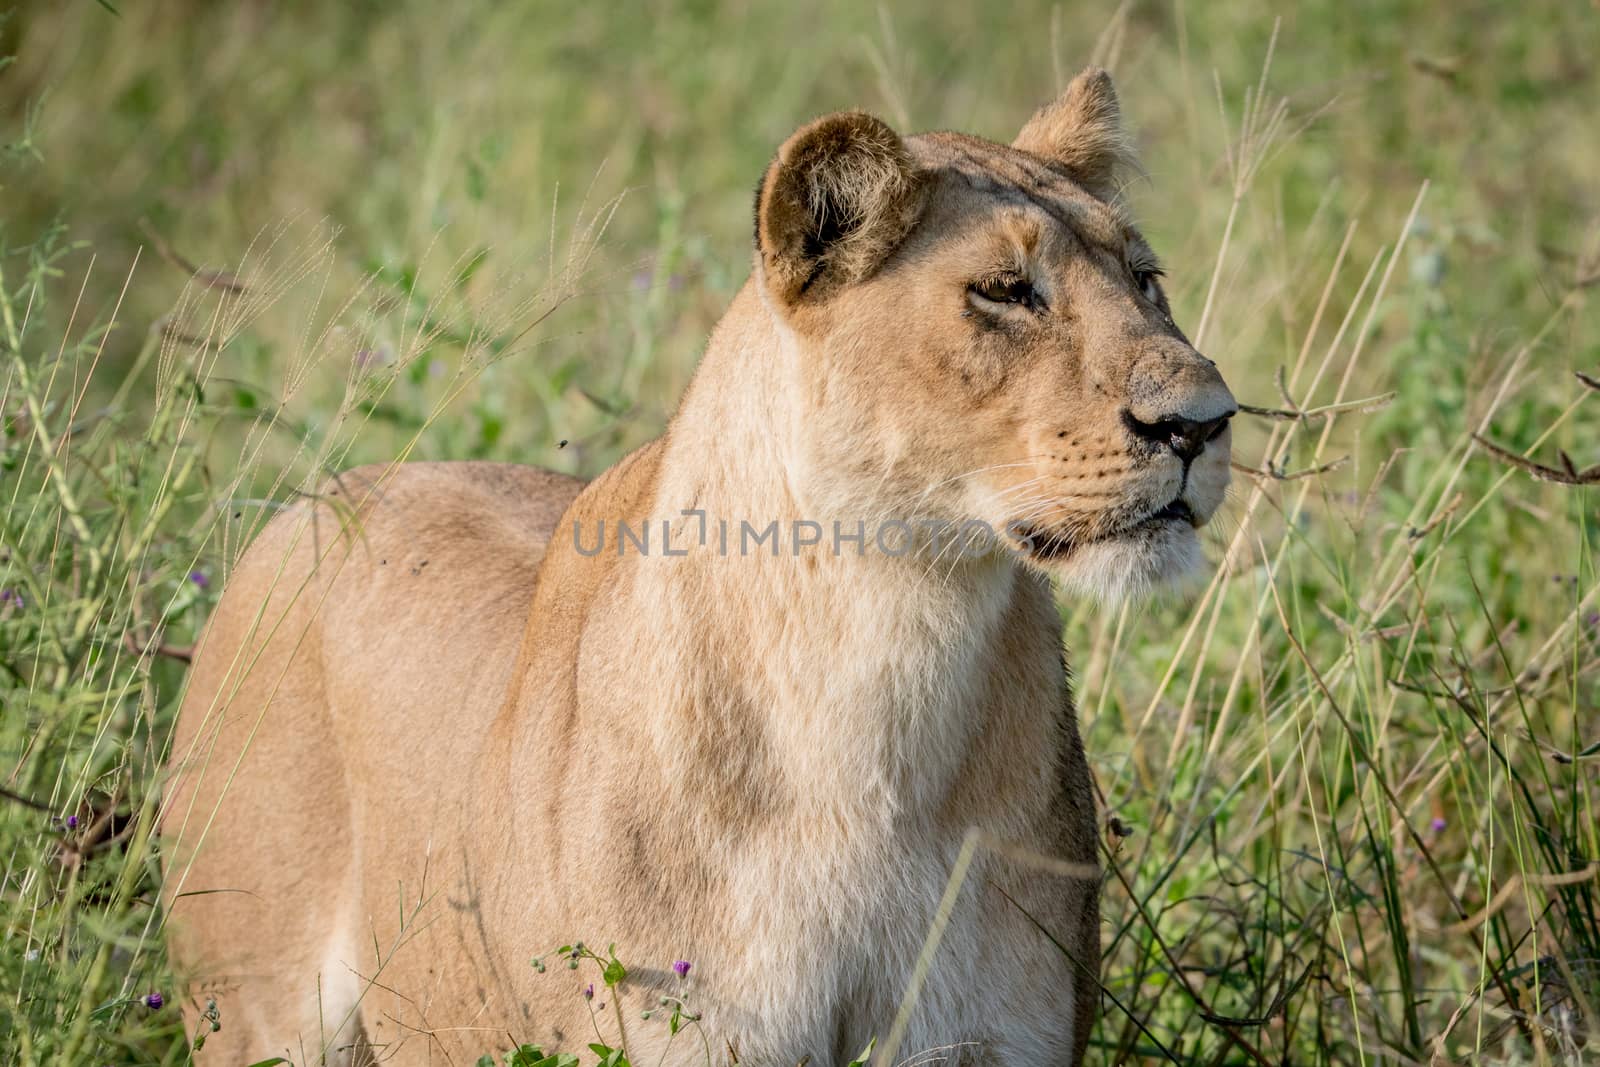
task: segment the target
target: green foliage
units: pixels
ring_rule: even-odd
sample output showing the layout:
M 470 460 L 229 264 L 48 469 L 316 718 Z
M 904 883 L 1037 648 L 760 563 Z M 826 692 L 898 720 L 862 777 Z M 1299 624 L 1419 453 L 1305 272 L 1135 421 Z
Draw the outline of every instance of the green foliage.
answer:
M 198 448 L 184 438 L 181 422 L 196 400 L 177 377 L 160 383 L 162 398 L 145 410 L 87 403 L 82 387 L 108 333 L 94 325 L 69 340 L 42 336 L 34 311 L 50 298 L 70 248 L 53 226 L 27 247 L 0 243 L 0 350 L 4 422 L 0 435 L 0 706 L 5 707 L 0 744 L 8 768 L 0 810 L 0 833 L 11 867 L 4 884 L 0 1032 L 9 1035 L 8 1061 L 78 1063 L 90 1050 L 142 1062 L 163 1060 L 185 1043 L 174 1013 L 146 1003 L 147 991 L 171 988 L 159 946 L 160 909 L 152 833 L 170 697 L 183 680 L 177 665 L 155 661 L 153 622 L 168 640 L 191 634 L 210 605 L 198 536 L 173 518 L 204 503 Z
M 564 1052 L 547 1056 L 536 1046 L 524 1044 L 504 1056 L 505 1067 L 577 1067 L 578 1057 Z M 480 1063 L 489 1057 L 483 1057 Z
M 1129 187 L 1133 210 L 1165 260 L 1176 314 L 1246 402 L 1289 417 L 1236 420 L 1236 499 L 1211 536 L 1220 576 L 1191 599 L 1138 607 L 1063 606 L 1086 741 L 1108 817 L 1102 1012 L 1090 1059 L 1190 1063 L 1575 1062 L 1600 999 L 1600 591 L 1594 556 L 1594 490 L 1539 483 L 1486 455 L 1472 433 L 1552 465 L 1595 463 L 1600 419 L 1573 371 L 1599 367 L 1594 10 L 1554 0 L 1474 11 L 1425 1 L 1296 4 L 1276 31 L 1269 4 L 1083 5 L 654 5 L 648 17 L 622 18 L 591 5 L 313 5 L 268 18 L 259 4 L 38 5 L 1 23 L 0 153 L 0 1062 L 183 1064 L 226 1019 L 199 1003 L 186 1033 L 165 955 L 156 828 L 168 739 L 190 646 L 243 544 L 280 503 L 354 462 L 430 457 L 518 460 L 590 476 L 660 429 L 749 261 L 749 190 L 780 139 L 805 117 L 862 105 L 907 128 L 955 127 L 1003 140 L 1084 61 L 1113 65 L 1151 179 Z M 557 952 L 615 996 L 647 973 L 576 945 Z M 641 1022 L 677 1036 L 700 1017 L 670 994 Z M 566 1067 L 577 1057 L 524 1045 L 478 1062 Z M 603 1067 L 627 1064 L 620 1037 L 587 1046 Z
M 614 945 L 611 950 L 609 959 L 605 962 L 602 972 L 602 978 L 607 988 L 614 988 L 623 981 L 627 973 L 625 967 L 615 958 L 615 950 Z

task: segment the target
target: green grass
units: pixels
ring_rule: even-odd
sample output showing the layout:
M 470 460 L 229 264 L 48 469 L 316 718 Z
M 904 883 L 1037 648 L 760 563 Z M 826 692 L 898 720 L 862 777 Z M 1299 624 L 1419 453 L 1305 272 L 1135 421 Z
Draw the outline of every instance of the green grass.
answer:
M 1093 1062 L 1365 1064 L 1481 1060 L 1575 1064 L 1600 1041 L 1600 611 L 1592 490 L 1537 482 L 1474 445 L 1473 432 L 1551 465 L 1599 460 L 1600 411 L 1571 371 L 1599 369 L 1600 145 L 1593 132 L 1600 10 L 1553 0 L 1513 5 L 1313 1 L 1276 15 L 1266 3 L 1081 5 L 641 4 L 625 17 L 561 4 L 107 5 L 78 1 L 26 7 L 1 24 L 0 233 L 0 817 L 0 1062 L 182 1064 L 195 1035 L 139 997 L 176 988 L 163 955 L 152 822 L 183 663 L 155 649 L 187 646 L 253 528 L 324 470 L 391 458 L 497 458 L 592 474 L 661 429 L 717 316 L 748 270 L 751 189 L 768 156 L 795 124 L 828 109 L 865 106 L 905 129 L 952 127 L 1004 140 L 1091 57 L 1113 67 L 1149 173 L 1128 195 L 1167 268 L 1176 315 L 1248 404 L 1318 414 L 1240 420 L 1235 459 L 1249 467 L 1211 541 L 1219 576 L 1195 600 L 1120 609 L 1062 605 L 1090 756 L 1108 817 L 1104 997 Z

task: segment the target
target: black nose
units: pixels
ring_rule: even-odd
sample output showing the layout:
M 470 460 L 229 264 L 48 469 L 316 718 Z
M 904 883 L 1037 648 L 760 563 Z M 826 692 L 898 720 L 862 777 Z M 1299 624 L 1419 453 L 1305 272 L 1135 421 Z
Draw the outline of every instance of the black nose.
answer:
M 1125 409 L 1122 416 L 1126 426 L 1135 436 L 1169 447 L 1187 464 L 1201 454 L 1207 442 L 1220 435 L 1227 425 L 1231 414 L 1207 421 L 1198 421 L 1177 417 L 1165 418 L 1155 422 L 1142 422 Z

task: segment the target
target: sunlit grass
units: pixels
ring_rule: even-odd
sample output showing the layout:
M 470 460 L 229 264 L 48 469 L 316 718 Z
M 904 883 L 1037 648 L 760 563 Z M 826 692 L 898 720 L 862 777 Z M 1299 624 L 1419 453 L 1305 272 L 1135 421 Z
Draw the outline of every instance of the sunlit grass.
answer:
M 84 2 L 10 21 L 0 222 L 0 921 L 0 1058 L 21 1063 L 185 1063 L 194 1038 L 179 1026 L 162 945 L 153 813 L 186 650 L 249 535 L 283 503 L 348 464 L 409 458 L 508 458 L 591 475 L 660 429 L 748 260 L 749 190 L 772 148 L 804 117 L 864 105 L 903 125 L 956 127 L 1003 139 L 1089 57 L 1113 64 L 1149 173 L 1127 193 L 1167 265 L 1177 317 L 1259 415 L 1239 417 L 1235 497 L 1211 536 L 1217 575 L 1190 599 L 1110 611 L 1067 601 L 1062 610 L 1090 757 L 1107 815 L 1103 1009 L 1092 1061 L 1227 1063 L 1578 1062 L 1600 1023 L 1600 730 L 1592 489 L 1538 482 L 1485 451 L 1473 434 L 1559 470 L 1596 462 L 1594 400 L 1572 372 L 1600 367 L 1592 290 L 1600 269 L 1592 62 L 1579 47 L 1592 16 L 1553 2 L 1466 20 L 1429 5 L 1302 5 L 1280 26 L 1262 5 L 1020 10 L 665 8 L 635 23 L 579 9 L 468 4 L 290 18 L 253 5 L 106 9 Z

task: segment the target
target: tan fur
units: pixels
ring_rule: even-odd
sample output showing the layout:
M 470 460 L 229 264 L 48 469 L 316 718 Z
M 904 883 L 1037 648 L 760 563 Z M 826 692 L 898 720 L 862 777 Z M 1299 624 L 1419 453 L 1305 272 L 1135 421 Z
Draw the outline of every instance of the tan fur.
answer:
M 1099 946 L 1095 801 L 1068 691 L 1049 576 L 1113 597 L 1177 577 L 1199 561 L 1191 523 L 1152 515 L 1178 498 L 1204 523 L 1227 489 L 1229 394 L 1214 366 L 1187 346 L 1155 289 L 1138 287 L 1150 253 L 1122 213 L 1071 175 L 1103 173 L 1057 116 L 1042 147 L 1078 144 L 1062 161 L 951 133 L 901 139 L 879 121 L 852 112 L 804 126 L 780 151 L 758 194 L 756 270 L 723 319 L 668 431 L 586 486 L 539 470 L 481 464 L 424 464 L 346 473 L 321 501 L 280 515 L 243 558 L 203 639 L 179 725 L 163 831 L 175 961 L 194 977 L 187 1019 L 215 996 L 223 1022 L 201 1057 L 212 1062 L 349 1060 L 359 1042 L 384 1063 L 465 1063 L 515 1040 L 579 1050 L 599 1032 L 642 1064 L 704 1062 L 701 1040 L 639 1014 L 680 989 L 671 961 L 694 962 L 687 988 L 718 1062 L 733 1048 L 744 1065 L 839 1064 L 889 1028 L 967 828 L 1090 871 L 1073 879 L 988 851 L 976 858 L 914 1012 L 900 1055 L 946 1046 L 947 1063 L 1078 1063 L 1094 1017 Z M 904 555 L 875 544 L 870 530 L 889 519 L 1012 528 L 1018 546 L 965 554 L 920 533 Z M 570 940 L 615 945 L 632 970 L 620 990 L 579 996 L 594 974 L 528 961 Z M 992 278 L 1028 279 L 1034 304 L 988 302 Z M 776 519 L 784 545 L 741 552 L 741 522 L 759 531 Z M 617 523 L 651 528 L 651 553 L 618 548 Z
M 1093 67 L 1077 77 L 1061 97 L 1037 111 L 1013 142 L 1013 147 L 1032 153 L 1062 168 L 1089 192 L 1105 200 L 1115 195 L 1118 170 L 1134 165 L 1134 156 L 1120 116 L 1120 105 L 1109 73 Z

